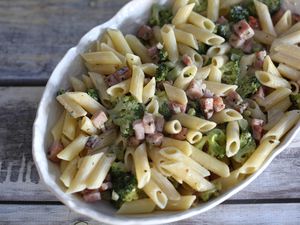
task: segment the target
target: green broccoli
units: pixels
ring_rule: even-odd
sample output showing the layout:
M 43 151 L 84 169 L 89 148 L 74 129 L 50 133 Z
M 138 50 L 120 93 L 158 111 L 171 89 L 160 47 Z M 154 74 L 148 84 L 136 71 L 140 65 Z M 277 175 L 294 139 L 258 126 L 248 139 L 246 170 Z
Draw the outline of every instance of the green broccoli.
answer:
M 196 116 L 196 109 L 194 108 L 189 108 L 187 114 L 192 116 Z
M 164 115 L 164 118 L 168 120 L 172 116 L 172 112 L 169 106 L 169 101 L 165 91 L 160 91 L 156 92 L 157 99 L 159 104 L 159 112 L 163 117 Z
M 233 22 L 238 22 L 242 20 L 248 20 L 249 16 L 249 12 L 247 8 L 244 8 L 244 7 L 240 5 L 235 5 L 237 6 L 233 6 L 230 10 L 229 15 L 229 20 Z
M 208 6 L 207 0 L 198 0 L 196 3 L 196 4 L 193 10 L 194 11 L 198 13 L 200 13 L 207 10 L 207 4 Z
M 213 189 L 202 192 L 201 191 L 200 198 L 203 199 L 201 200 L 205 202 L 207 201 L 213 197 L 217 197 L 218 196 L 221 189 L 222 189 L 221 187 L 221 183 L 219 182 L 214 182 L 215 187 Z
M 222 82 L 227 84 L 231 84 L 235 85 L 237 84 L 239 79 L 240 73 L 239 61 L 231 61 L 225 64 L 221 67 L 221 71 L 223 72 L 222 78 Z
M 297 94 L 291 95 L 290 94 L 290 99 L 292 103 L 292 109 L 300 109 L 300 93 Z
M 62 95 L 62 94 L 66 93 L 66 90 L 65 89 L 61 89 L 58 91 L 57 92 L 56 96 Z
M 162 49 L 160 49 L 158 54 L 159 58 L 159 63 L 160 63 L 168 61 L 168 52 L 166 50 Z
M 237 48 L 231 48 L 229 52 L 229 59 L 232 61 L 240 61 L 241 58 L 244 54 L 242 50 Z
M 160 65 L 159 63 L 157 70 L 156 68 L 156 73 L 155 75 L 156 81 L 162 81 L 166 80 L 169 72 L 172 68 L 166 63 L 161 63 Z
M 238 86 L 237 91 L 242 98 L 250 97 L 252 95 L 256 92 L 261 85 L 257 78 L 253 75 L 255 74 L 247 74 L 241 78 L 238 82 Z
M 111 147 L 110 145 L 109 152 L 115 153 L 114 154 L 116 155 L 116 159 L 119 161 L 123 161 L 124 160 L 125 148 L 121 145 L 112 145 Z
M 171 21 L 173 17 L 171 9 L 166 8 L 157 4 L 153 4 L 152 8 L 151 9 L 151 15 L 149 21 L 149 25 L 152 26 L 161 26 L 161 27 L 165 24 L 171 23 Z
M 91 97 L 97 101 L 99 100 L 99 98 L 98 94 L 96 90 L 91 88 L 92 89 L 88 89 L 87 92 L 87 94 L 91 96 Z
M 263 3 L 268 7 L 270 14 L 273 14 L 279 10 L 281 6 L 282 1 L 280 0 L 257 0 Z M 255 16 L 257 15 L 255 5 L 253 0 L 247 0 L 245 6 L 247 8 L 250 14 Z
M 202 55 L 205 55 L 209 47 L 205 43 L 199 42 L 198 44 L 198 48 L 197 52 Z
M 222 130 L 216 128 L 207 133 L 208 141 L 208 153 L 213 156 L 219 158 L 223 158 L 225 155 L 226 151 L 225 147 L 226 143 L 226 136 Z
M 224 24 L 218 24 L 216 27 L 216 34 L 226 39 L 226 40 L 230 40 L 229 39 L 231 35 L 231 33 L 230 24 L 228 23 Z
M 116 202 L 117 202 L 116 206 L 120 206 L 123 202 L 127 202 L 131 201 L 136 200 L 139 198 L 138 194 L 137 181 L 134 175 L 127 171 L 125 167 L 124 163 L 118 162 L 114 162 L 111 167 L 110 173 L 111 177 L 112 187 L 113 190 L 119 197 Z
M 110 112 L 111 117 L 115 125 L 117 125 L 120 127 L 120 131 L 123 137 L 128 137 L 134 134 L 132 124 L 135 120 L 140 119 L 143 117 L 144 113 L 144 106 L 140 103 L 138 103 L 136 99 L 132 96 L 124 96 L 117 99 L 117 103 L 113 109 Z
M 256 144 L 254 139 L 249 131 L 243 131 L 240 136 L 240 148 L 237 154 L 233 156 L 233 158 L 236 162 L 240 163 L 244 163 L 249 156 L 254 152 L 256 148 Z

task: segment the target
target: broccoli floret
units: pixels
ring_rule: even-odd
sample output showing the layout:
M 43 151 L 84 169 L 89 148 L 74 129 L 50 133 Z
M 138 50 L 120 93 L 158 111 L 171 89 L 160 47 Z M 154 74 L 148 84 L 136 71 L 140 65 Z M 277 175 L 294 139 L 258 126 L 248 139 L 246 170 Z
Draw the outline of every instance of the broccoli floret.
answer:
M 112 145 L 109 149 L 109 151 L 115 154 L 116 155 L 116 159 L 119 161 L 123 161 L 124 160 L 125 148 L 123 146 L 117 145 Z
M 252 74 L 248 74 L 244 76 L 238 81 L 238 86 L 237 91 L 242 98 L 245 98 L 250 96 L 254 94 L 258 89 L 261 85 L 257 78 Z
M 227 40 L 230 38 L 231 34 L 230 24 L 228 23 L 224 24 L 218 24 L 216 28 L 216 34 L 220 36 L 221 36 Z
M 249 156 L 254 152 L 256 148 L 256 144 L 254 139 L 249 131 L 243 131 L 240 136 L 240 148 L 237 154 L 233 156 L 233 158 L 236 162 L 240 163 L 244 163 Z
M 206 54 L 206 53 L 208 49 L 208 45 L 204 44 L 206 43 L 199 42 L 198 44 L 198 48 L 197 52 L 202 55 Z
M 144 108 L 142 104 L 137 102 L 137 101 L 134 97 L 130 96 L 124 96 L 117 99 L 117 103 L 113 109 L 110 112 L 111 117 L 114 123 L 120 127 L 120 131 L 123 137 L 128 137 L 134 134 L 132 124 L 135 120 L 140 119 L 143 117 L 144 112 Z
M 257 0 L 263 3 L 268 7 L 270 14 L 273 14 L 279 10 L 281 6 L 282 1 L 280 0 Z M 253 0 L 248 0 L 245 5 L 246 7 L 249 11 L 250 15 L 254 15 L 255 17 L 256 13 L 257 15 L 255 5 Z
M 159 58 L 159 63 L 160 63 L 168 61 L 168 52 L 166 50 L 162 49 L 160 49 L 158 54 Z
M 56 95 L 58 96 L 63 94 L 67 92 L 66 91 L 65 89 L 60 89 L 59 92 L 58 90 Z
M 138 194 L 137 181 L 134 175 L 129 172 L 126 171 L 125 166 L 123 163 L 119 162 L 114 162 L 111 167 L 110 173 L 111 175 L 112 188 L 114 192 L 118 194 L 119 198 L 117 201 L 118 204 L 116 204 L 117 206 L 122 205 L 119 203 L 126 202 L 136 200 L 139 198 Z
M 160 65 L 159 63 L 157 70 L 156 68 L 156 73 L 155 75 L 156 81 L 162 81 L 166 80 L 169 72 L 172 68 L 166 63 L 161 63 Z
M 195 116 L 202 118 L 204 118 L 204 115 L 200 105 L 199 101 L 192 101 L 190 99 L 187 106 L 188 112 L 191 108 L 195 114 Z
M 222 78 L 222 82 L 227 84 L 231 84 L 235 85 L 237 84 L 239 79 L 240 73 L 239 61 L 231 61 L 225 64 L 221 67 L 221 71 L 223 72 Z
M 171 115 L 172 117 L 172 112 L 169 106 L 169 101 L 165 91 L 159 91 L 157 92 L 156 93 L 157 98 L 159 105 L 159 112 L 166 120 L 170 119 Z
M 221 183 L 219 182 L 214 182 L 215 187 L 213 189 L 205 191 L 200 194 L 200 199 L 201 197 L 202 201 L 206 202 L 207 201 L 213 197 L 217 197 L 218 196 L 221 189 Z
M 298 93 L 299 94 L 290 95 L 290 99 L 292 103 L 292 109 L 300 109 L 300 94 Z
M 94 89 L 88 89 L 87 92 L 87 94 L 91 96 L 91 97 L 97 101 L 99 100 L 99 97 L 97 91 Z
M 249 16 L 249 12 L 247 8 L 245 8 L 240 5 L 237 5 L 232 7 L 229 13 L 229 20 L 233 22 L 239 22 L 241 20 L 248 20 Z
M 222 158 L 224 157 L 226 152 L 225 150 L 226 140 L 226 136 L 222 130 L 216 128 L 207 133 L 208 141 L 208 153 L 213 156 L 218 158 Z
M 196 109 L 194 108 L 189 108 L 188 112 L 187 113 L 187 114 L 192 116 L 196 116 Z
M 152 26 L 161 26 L 161 27 L 165 24 L 171 23 L 172 17 L 173 19 L 172 11 L 169 9 L 164 7 L 157 4 L 153 4 L 151 11 L 151 16 L 149 20 L 149 25 Z
M 233 48 L 231 50 L 230 48 L 229 55 L 229 59 L 232 61 L 240 61 L 241 58 L 244 54 L 242 50 L 241 49 Z
M 198 13 L 200 13 L 207 10 L 207 0 L 198 0 L 198 2 L 196 2 L 196 4 L 193 10 L 194 11 Z

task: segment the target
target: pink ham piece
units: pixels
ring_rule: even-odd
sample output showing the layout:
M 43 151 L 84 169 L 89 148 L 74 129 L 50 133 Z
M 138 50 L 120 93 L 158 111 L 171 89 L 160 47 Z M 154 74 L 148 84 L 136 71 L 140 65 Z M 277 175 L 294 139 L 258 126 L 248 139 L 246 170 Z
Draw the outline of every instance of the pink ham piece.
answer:
M 87 190 L 82 191 L 82 195 L 84 200 L 87 202 L 93 202 L 101 200 L 101 195 L 99 191 L 100 190 L 91 190 L 85 189 Z
M 232 47 L 236 48 L 240 48 L 244 45 L 245 41 L 244 39 L 238 38 L 240 37 L 235 34 L 232 34 L 229 39 L 229 43 Z
M 138 140 L 135 136 L 131 136 L 133 137 L 130 137 L 128 142 L 128 146 L 132 147 L 136 147 L 140 144 L 140 140 Z
M 64 148 L 64 147 L 60 141 L 54 141 L 50 147 L 49 146 L 48 153 L 48 157 L 51 161 L 56 162 L 56 163 L 60 161 L 60 160 L 61 159 L 57 158 L 57 154 L 63 150 Z
M 241 104 L 243 101 L 242 97 L 235 91 L 230 91 L 227 95 L 225 99 L 226 99 L 226 100 L 231 106 Z
M 103 192 L 112 188 L 112 183 L 110 182 L 104 182 L 106 183 L 102 183 L 99 189 L 100 192 Z
M 165 120 L 163 116 L 155 116 L 155 126 L 156 132 L 162 132 L 164 127 Z
M 142 25 L 139 29 L 137 33 L 137 37 L 143 40 L 147 41 L 151 39 L 153 35 L 153 32 L 151 27 L 146 25 Z
M 188 130 L 187 128 L 183 127 L 181 131 L 177 134 L 172 134 L 171 137 L 172 138 L 179 140 L 185 140 L 186 138 L 186 137 Z
M 149 56 L 154 60 L 158 60 L 158 53 L 159 51 L 157 47 L 155 46 L 153 46 L 147 49 L 147 51 Z
M 89 149 L 94 149 L 99 142 L 99 137 L 96 135 L 91 136 L 89 137 L 87 143 L 86 141 L 85 147 Z
M 182 112 L 183 114 L 186 110 L 187 105 L 185 105 L 178 103 L 174 101 L 170 101 L 169 104 L 169 106 L 172 112 L 177 113 L 175 114 Z
M 193 63 L 192 59 L 191 58 L 191 57 L 186 54 L 185 53 L 182 57 L 182 62 L 187 66 L 191 66 Z
M 284 10 L 282 8 L 276 12 L 272 17 L 272 21 L 274 25 L 280 20 L 284 13 L 286 11 Z
M 201 80 L 197 80 L 193 79 L 190 83 L 186 91 L 187 96 L 191 99 L 194 100 L 198 99 L 204 95 L 204 91 L 206 87 L 206 85 L 202 83 L 202 81 Z
M 105 80 L 108 86 L 110 87 L 123 81 L 131 77 L 131 71 L 128 67 L 124 67 L 118 70 L 114 73 L 109 75 L 105 78 Z
M 222 16 L 218 18 L 216 22 L 218 24 L 224 24 L 228 23 L 228 20 L 223 16 Z
M 96 128 L 101 129 L 104 125 L 104 124 L 108 119 L 104 111 L 100 110 L 95 113 L 93 115 L 91 119 L 91 120 L 93 124 Z
M 248 41 L 247 39 L 242 47 L 243 52 L 246 53 L 251 53 L 253 49 L 253 39 L 248 39 Z
M 258 99 L 263 100 L 265 97 L 265 92 L 263 87 L 262 86 L 260 87 L 259 88 L 256 93 L 251 97 L 254 99 Z
M 243 40 L 247 40 L 253 37 L 254 35 L 254 31 L 246 21 L 247 20 L 242 20 L 237 23 L 233 25 L 233 29 L 239 38 Z
M 213 108 L 215 112 L 219 112 L 222 111 L 225 107 L 225 105 L 222 98 L 219 96 L 214 96 L 213 99 Z
M 214 99 L 212 98 L 201 98 L 199 102 L 200 102 L 200 104 L 201 108 L 204 113 L 206 119 L 208 119 L 212 117 L 214 110 Z
M 258 141 L 262 138 L 263 132 L 263 127 L 264 121 L 260 119 L 253 119 L 252 118 L 250 126 L 251 125 L 252 132 L 254 139 Z
M 143 118 L 143 122 L 144 130 L 145 134 L 154 134 L 155 132 L 155 122 L 154 117 L 153 115 L 149 113 L 145 113 L 144 117 Z
M 260 51 L 256 53 L 256 58 L 254 62 L 253 61 L 253 66 L 255 70 L 259 70 L 262 69 L 263 65 L 264 59 L 265 58 L 267 54 L 265 50 L 261 51 Z
M 142 120 L 140 119 L 133 122 L 133 128 L 135 132 L 135 138 L 138 140 L 144 140 L 145 138 L 145 133 L 144 124 Z
M 249 24 L 252 29 L 259 29 L 260 27 L 258 20 L 258 19 L 252 16 L 249 16 Z
M 146 137 L 146 142 L 152 145 L 156 146 L 160 146 L 162 142 L 164 135 L 161 133 L 156 133 L 152 134 L 148 134 Z

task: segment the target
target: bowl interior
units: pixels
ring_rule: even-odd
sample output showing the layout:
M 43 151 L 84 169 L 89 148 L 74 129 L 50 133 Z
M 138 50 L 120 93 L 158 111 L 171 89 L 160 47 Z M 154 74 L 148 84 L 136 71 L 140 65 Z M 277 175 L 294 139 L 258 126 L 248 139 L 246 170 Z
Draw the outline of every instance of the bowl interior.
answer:
M 69 50 L 54 70 L 48 82 L 39 106 L 33 132 L 33 155 L 40 177 L 57 198 L 69 207 L 79 213 L 105 223 L 122 224 L 160 224 L 179 220 L 204 212 L 225 200 L 242 189 L 258 176 L 269 164 L 273 158 L 285 148 L 299 129 L 299 125 L 293 129 L 281 144 L 266 161 L 261 169 L 254 174 L 250 176 L 240 184 L 211 201 L 197 206 L 187 211 L 181 212 L 156 212 L 150 215 L 145 215 L 123 216 L 115 214 L 116 210 L 111 206 L 109 202 L 103 201 L 91 204 L 84 202 L 81 198 L 76 195 L 70 195 L 64 193 L 65 188 L 58 179 L 60 172 L 58 166 L 47 160 L 46 151 L 52 140 L 50 133 L 52 127 L 62 111 L 62 108 L 55 99 L 56 93 L 61 87 L 66 89 L 70 87 L 69 76 L 80 76 L 86 72 L 80 54 L 88 50 L 107 28 L 119 28 L 125 33 L 135 33 L 139 24 L 145 23 L 149 15 L 151 6 L 154 2 L 160 2 L 160 4 L 167 4 L 168 0 L 136 0 L 129 3 L 124 7 L 109 21 L 92 29 L 81 39 L 77 46 Z

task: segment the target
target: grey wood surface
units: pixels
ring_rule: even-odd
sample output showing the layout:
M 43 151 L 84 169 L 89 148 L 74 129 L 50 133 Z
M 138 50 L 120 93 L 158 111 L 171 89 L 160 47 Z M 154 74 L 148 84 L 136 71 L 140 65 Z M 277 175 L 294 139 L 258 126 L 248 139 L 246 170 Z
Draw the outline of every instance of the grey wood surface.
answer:
M 45 84 L 55 66 L 66 52 L 70 48 L 76 45 L 80 38 L 88 31 L 95 26 L 104 22 L 112 17 L 128 0 L 36 0 L 0 0 L 0 84 Z
M 68 49 L 77 44 L 81 36 L 95 26 L 102 23 L 112 17 L 128 0 L 0 0 L 0 7 L 0 225 L 61 225 L 78 224 L 81 220 L 86 222 L 79 225 L 91 224 L 90 225 L 100 224 L 72 212 L 60 203 L 46 188 L 39 178 L 31 156 L 31 148 L 32 126 L 39 100 L 46 82 L 55 66 Z M 223 204 L 203 214 L 174 224 L 192 225 L 203 224 L 299 224 L 300 206 L 300 134 L 288 148 L 274 160 L 270 166 L 252 184 Z

